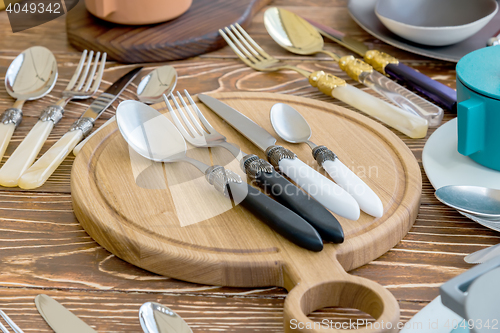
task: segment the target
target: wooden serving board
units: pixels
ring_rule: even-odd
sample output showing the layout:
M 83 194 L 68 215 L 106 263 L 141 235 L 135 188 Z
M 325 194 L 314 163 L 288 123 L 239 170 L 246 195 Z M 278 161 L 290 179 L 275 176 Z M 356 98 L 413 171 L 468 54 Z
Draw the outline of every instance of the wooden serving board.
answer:
M 265 93 L 223 93 L 212 95 L 242 112 L 273 134 L 268 111 L 277 102 L 287 103 L 297 109 L 308 121 L 313 131 L 312 142 L 326 145 L 379 195 L 385 207 L 385 215 L 377 219 L 362 213 L 358 222 L 339 218 L 347 237 L 343 244 L 325 244 L 323 252 L 315 253 L 299 248 L 272 231 L 249 212 L 238 206 L 232 208 L 225 198 L 208 185 L 198 170 L 185 163 L 160 164 L 139 157 L 130 150 L 114 123 L 97 133 L 84 147 L 75 160 L 71 177 L 72 198 L 75 214 L 86 231 L 101 245 L 119 257 L 133 264 L 156 273 L 183 280 L 204 284 L 251 287 L 264 286 L 281 286 L 290 291 L 285 304 L 285 332 L 296 331 L 291 319 L 310 324 L 306 315 L 319 308 L 336 305 L 357 308 L 371 315 L 379 321 L 379 329 L 365 329 L 371 332 L 383 331 L 381 322 L 396 324 L 399 319 L 399 307 L 391 293 L 375 282 L 345 273 L 380 256 L 398 243 L 410 229 L 417 215 L 421 193 L 421 172 L 414 156 L 404 143 L 385 127 L 355 112 L 327 103 L 294 96 Z M 213 127 L 246 152 L 264 157 L 263 153 L 195 98 L 201 110 Z M 188 150 L 188 156 L 223 165 L 235 172 L 239 169 L 228 153 L 219 148 Z M 307 144 L 292 145 L 278 139 L 279 144 L 291 149 L 305 162 L 318 169 Z M 331 332 L 323 328 L 318 330 L 297 330 L 305 332 Z M 167 107 L 162 103 L 154 106 L 165 113 Z
M 160 24 L 140 26 L 131 26 L 115 24 L 99 19 L 88 12 L 82 1 L 66 15 L 66 29 L 69 42 L 80 51 L 85 49 L 106 52 L 110 58 L 120 62 L 127 63 L 159 62 L 183 59 L 213 51 L 227 45 L 217 31 L 222 28 L 236 22 L 244 27 L 248 26 L 253 16 L 272 0 L 193 0 L 191 7 L 187 12 L 175 19 Z

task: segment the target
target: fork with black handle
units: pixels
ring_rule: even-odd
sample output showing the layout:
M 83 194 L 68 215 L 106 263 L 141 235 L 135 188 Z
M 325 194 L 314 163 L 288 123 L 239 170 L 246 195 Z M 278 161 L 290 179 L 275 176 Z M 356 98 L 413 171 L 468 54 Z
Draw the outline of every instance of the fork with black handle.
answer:
M 344 239 L 343 229 L 337 219 L 322 205 L 275 171 L 271 164 L 255 155 L 243 153 L 240 148 L 231 143 L 227 142 L 226 138 L 212 127 L 191 97 L 187 90 L 183 91 L 191 106 L 187 104 L 181 94 L 177 92 L 178 100 L 182 103 L 182 108 L 173 95 L 171 98 L 179 116 L 174 111 L 167 97 L 164 94 L 164 99 L 176 126 L 186 140 L 195 147 L 223 147 L 233 154 L 235 158 L 239 160 L 243 171 L 259 185 L 273 195 L 277 201 L 300 216 L 312 225 L 319 233 L 326 242 L 342 243 Z

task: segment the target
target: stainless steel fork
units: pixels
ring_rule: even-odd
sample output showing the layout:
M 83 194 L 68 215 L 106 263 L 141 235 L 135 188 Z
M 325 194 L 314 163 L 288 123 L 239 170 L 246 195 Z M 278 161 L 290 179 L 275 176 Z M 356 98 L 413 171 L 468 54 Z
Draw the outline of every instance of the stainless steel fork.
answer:
M 12 330 L 16 333 L 25 333 L 5 314 L 1 309 L 0 311 L 0 315 L 5 321 Z M 8 329 L 0 322 L 0 330 L 4 333 L 10 333 Z
M 62 118 L 65 105 L 72 99 L 85 99 L 91 97 L 98 89 L 100 85 L 106 61 L 106 53 L 103 53 L 97 52 L 94 58 L 94 51 L 87 52 L 86 49 L 83 53 L 72 77 L 62 94 L 62 98 L 58 100 L 55 104 L 48 107 L 42 112 L 39 120 L 30 131 L 0 170 L 0 185 L 8 187 L 13 187 L 18 185 L 18 180 L 27 169 L 31 166 L 53 128 Z
M 272 194 L 278 202 L 301 217 L 316 229 L 324 240 L 340 244 L 344 238 L 342 228 L 336 218 L 317 201 L 311 198 L 304 192 L 275 171 L 271 164 L 255 155 L 242 152 L 239 147 L 226 141 L 226 138 L 215 130 L 204 116 L 189 94 L 187 90 L 183 91 L 191 107 L 190 108 L 178 91 L 177 95 L 183 107 L 181 107 L 174 96 L 170 95 L 176 110 L 180 117 L 174 111 L 168 98 L 164 95 L 164 100 L 176 126 L 186 140 L 196 147 L 223 147 L 230 151 L 239 162 L 242 170 L 248 175 L 252 182 Z
M 336 98 L 353 107 L 379 120 L 412 138 L 421 138 L 426 136 L 428 125 L 427 120 L 386 102 L 351 85 L 347 84 L 345 80 L 321 71 L 312 72 L 284 63 L 268 54 L 261 48 L 239 24 L 236 24 L 219 30 L 219 32 L 236 54 L 245 64 L 254 69 L 260 71 L 276 71 L 286 69 L 295 71 L 308 78 L 310 84 L 326 95 Z
M 167 99 L 169 98 L 165 98 L 165 101 L 176 126 L 186 140 L 195 147 L 221 147 L 225 148 L 232 153 L 234 157 L 240 161 L 242 159 L 243 155 L 239 147 L 226 141 L 226 137 L 215 130 L 210 124 L 201 112 L 196 104 L 191 97 L 187 90 L 183 91 L 190 104 L 191 109 L 187 104 L 181 94 L 177 90 L 176 94 L 183 107 L 180 107 L 175 97 L 171 97 L 176 109 L 179 114 L 180 118 L 175 113 Z M 200 122 L 203 124 L 204 128 L 201 126 Z M 186 113 L 189 118 L 190 120 L 186 117 Z M 183 122 L 179 119 L 181 118 Z

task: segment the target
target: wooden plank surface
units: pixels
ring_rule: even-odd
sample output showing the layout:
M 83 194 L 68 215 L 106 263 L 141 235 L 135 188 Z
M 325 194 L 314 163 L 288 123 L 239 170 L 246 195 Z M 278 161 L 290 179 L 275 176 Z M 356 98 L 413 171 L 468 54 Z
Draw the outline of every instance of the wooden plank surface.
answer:
M 224 288 L 193 284 L 158 276 L 134 267 L 118 259 L 103 249 L 88 236 L 79 225 L 72 212 L 69 182 L 73 157 L 69 157 L 42 188 L 32 191 L 15 189 L 0 189 L 0 309 L 7 311 L 25 332 L 52 332 L 36 311 L 33 299 L 38 293 L 46 293 L 55 297 L 100 332 L 141 332 L 137 314 L 138 308 L 144 301 L 156 301 L 171 307 L 187 320 L 195 332 L 282 332 L 282 308 L 286 292 L 278 288 Z M 475 223 L 439 203 L 434 197 L 432 187 L 421 168 L 423 179 L 422 205 L 415 224 L 406 237 L 394 248 L 378 259 L 350 273 L 374 280 L 389 289 L 399 301 L 402 321 L 406 321 L 438 294 L 440 284 L 472 267 L 463 261 L 464 255 L 499 242 L 499 234 Z M 171 62 L 179 74 L 178 89 L 189 89 L 190 93 L 229 91 L 275 92 L 303 96 L 347 107 L 342 103 L 323 95 L 308 85 L 306 80 L 294 72 L 258 73 L 244 66 L 226 46 L 218 51 L 183 61 Z M 70 77 L 79 58 L 79 53 L 67 44 L 63 17 L 20 33 L 11 33 L 7 16 L 3 11 L 0 15 L 0 78 L 3 82 L 7 67 L 18 53 L 29 46 L 40 45 L 50 48 L 55 54 L 59 64 L 60 78 L 53 92 L 41 101 L 25 103 L 23 122 L 17 130 L 3 160 L 10 155 L 35 122 L 41 110 L 56 100 Z M 455 64 L 430 59 L 404 52 L 378 41 L 358 27 L 348 14 L 345 0 L 275 0 L 272 5 L 281 6 L 353 35 L 372 46 L 397 56 L 405 63 L 455 88 Z M 279 48 L 264 31 L 262 10 L 254 19 L 249 32 L 269 53 L 308 69 L 326 69 L 346 78 L 326 56 L 307 57 L 295 56 Z M 65 118 L 55 129 L 44 146 L 43 152 L 60 137 L 80 114 L 89 101 L 69 102 Z M 133 66 L 109 62 L 104 75 L 101 91 Z M 353 318 L 358 314 L 336 309 L 315 312 L 312 317 L 318 320 L 325 318 Z M 410 148 L 420 163 L 425 139 L 414 140 L 396 133 Z M 2 85 L 0 89 L 0 107 L 6 109 L 13 102 Z M 347 55 L 346 49 L 326 41 L 326 48 Z M 114 114 L 117 102 L 97 122 L 98 126 Z M 131 85 L 119 100 L 134 98 L 135 85 Z M 445 122 L 456 116 L 446 112 Z M 162 64 L 150 64 L 149 69 Z

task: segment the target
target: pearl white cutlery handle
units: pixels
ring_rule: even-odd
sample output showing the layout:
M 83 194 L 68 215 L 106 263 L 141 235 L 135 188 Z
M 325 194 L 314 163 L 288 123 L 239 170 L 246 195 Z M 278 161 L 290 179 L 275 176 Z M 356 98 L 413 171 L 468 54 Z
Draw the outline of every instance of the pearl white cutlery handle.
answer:
M 1 160 L 6 150 L 15 129 L 16 129 L 16 125 L 11 123 L 7 124 L 0 123 L 0 160 Z
M 6 162 L 0 169 L 0 185 L 7 187 L 13 187 L 18 185 L 19 179 L 22 175 L 33 163 L 54 126 L 54 122 L 50 121 L 51 120 L 45 121 L 39 120 L 30 131 L 21 143 Z
M 358 220 L 360 213 L 359 205 L 353 197 L 343 189 L 321 174 L 297 158 L 292 159 L 288 158 L 284 158 L 278 162 L 280 170 L 319 202 L 334 213 L 346 218 L 353 220 Z
M 381 121 L 387 125 L 395 129 L 412 138 L 421 138 L 425 137 L 428 128 L 428 124 L 427 120 L 399 108 L 367 93 L 351 85 L 346 84 L 344 80 L 322 71 L 318 71 L 310 74 L 309 79 L 310 84 L 318 89 L 325 94 L 334 97 L 355 108 Z
M 383 216 L 383 205 L 380 199 L 370 187 L 364 182 L 353 172 L 348 168 L 338 159 L 324 161 L 322 166 L 325 170 L 336 183 L 350 194 L 358 203 L 361 210 L 368 214 L 377 218 Z
M 33 189 L 42 186 L 72 150 L 82 139 L 84 135 L 81 129 L 78 129 L 68 132 L 62 137 L 24 173 L 19 180 L 18 186 L 25 189 Z
M 91 138 L 102 129 L 107 126 L 116 119 L 114 115 L 113 117 L 106 121 L 103 125 L 98 128 L 88 136 L 76 146 L 73 150 L 73 155 L 76 156 L 77 156 L 80 151 L 83 147 L 90 139 Z

